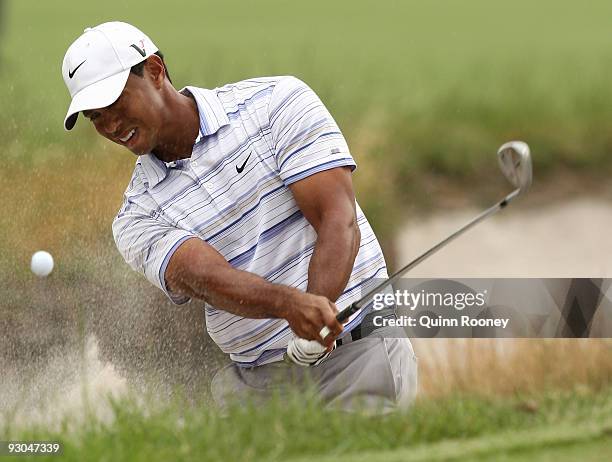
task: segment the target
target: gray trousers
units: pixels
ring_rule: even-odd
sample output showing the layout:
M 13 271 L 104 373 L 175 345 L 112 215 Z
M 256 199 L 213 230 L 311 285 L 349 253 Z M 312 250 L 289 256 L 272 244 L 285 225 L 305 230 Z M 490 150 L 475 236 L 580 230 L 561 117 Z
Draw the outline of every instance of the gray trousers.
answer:
M 282 396 L 297 390 L 313 390 L 319 399 L 328 406 L 349 411 L 363 411 L 373 413 L 384 413 L 399 409 L 407 409 L 414 400 L 417 392 L 417 360 L 410 342 L 401 328 L 379 328 L 366 337 L 337 347 L 326 360 L 317 366 L 303 367 L 283 361 L 250 368 L 239 367 L 233 363 L 221 369 L 214 377 L 211 386 L 212 396 L 222 409 L 234 400 L 251 399 L 257 402 L 264 402 L 274 395 Z

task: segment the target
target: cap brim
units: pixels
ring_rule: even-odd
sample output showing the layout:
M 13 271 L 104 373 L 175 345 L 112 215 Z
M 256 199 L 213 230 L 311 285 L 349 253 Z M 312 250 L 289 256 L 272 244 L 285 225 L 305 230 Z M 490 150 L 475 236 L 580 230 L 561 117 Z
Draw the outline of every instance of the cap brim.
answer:
M 71 130 L 76 123 L 79 111 L 97 109 L 107 107 L 116 101 L 121 94 L 129 77 L 130 68 L 119 73 L 106 78 L 86 87 L 74 95 L 64 121 L 65 130 Z

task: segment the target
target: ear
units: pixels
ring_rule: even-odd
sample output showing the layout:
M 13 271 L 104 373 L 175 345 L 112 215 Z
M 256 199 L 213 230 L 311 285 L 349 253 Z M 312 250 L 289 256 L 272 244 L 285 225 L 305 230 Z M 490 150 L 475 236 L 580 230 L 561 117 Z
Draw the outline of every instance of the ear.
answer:
M 149 76 L 156 88 L 161 88 L 166 77 L 164 64 L 159 56 L 155 55 L 150 55 L 147 59 L 145 63 L 145 71 Z

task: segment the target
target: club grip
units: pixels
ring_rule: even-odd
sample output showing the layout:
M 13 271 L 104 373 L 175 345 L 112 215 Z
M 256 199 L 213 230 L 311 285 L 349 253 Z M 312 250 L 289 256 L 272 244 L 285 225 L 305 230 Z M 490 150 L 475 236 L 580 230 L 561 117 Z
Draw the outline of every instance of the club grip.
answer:
M 360 309 L 359 302 L 355 302 L 338 313 L 336 316 L 337 321 L 342 322 L 346 321 L 349 317 Z M 325 325 L 321 330 L 319 334 L 322 339 L 325 339 L 330 332 L 330 329 Z
M 336 316 L 336 319 L 341 323 L 345 321 L 352 315 L 357 312 L 361 308 L 357 302 L 355 302 L 343 310 L 339 312 Z

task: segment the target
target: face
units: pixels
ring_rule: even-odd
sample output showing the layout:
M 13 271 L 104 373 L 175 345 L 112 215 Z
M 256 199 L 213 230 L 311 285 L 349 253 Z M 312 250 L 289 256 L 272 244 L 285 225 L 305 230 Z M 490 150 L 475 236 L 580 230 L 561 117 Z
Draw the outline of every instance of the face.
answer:
M 127 148 L 136 155 L 141 155 L 149 153 L 157 146 L 161 123 L 160 116 L 163 103 L 157 77 L 146 64 L 143 77 L 130 73 L 125 88 L 117 100 L 112 104 L 104 108 L 83 111 L 83 115 L 90 120 L 101 135 L 110 140 Z

